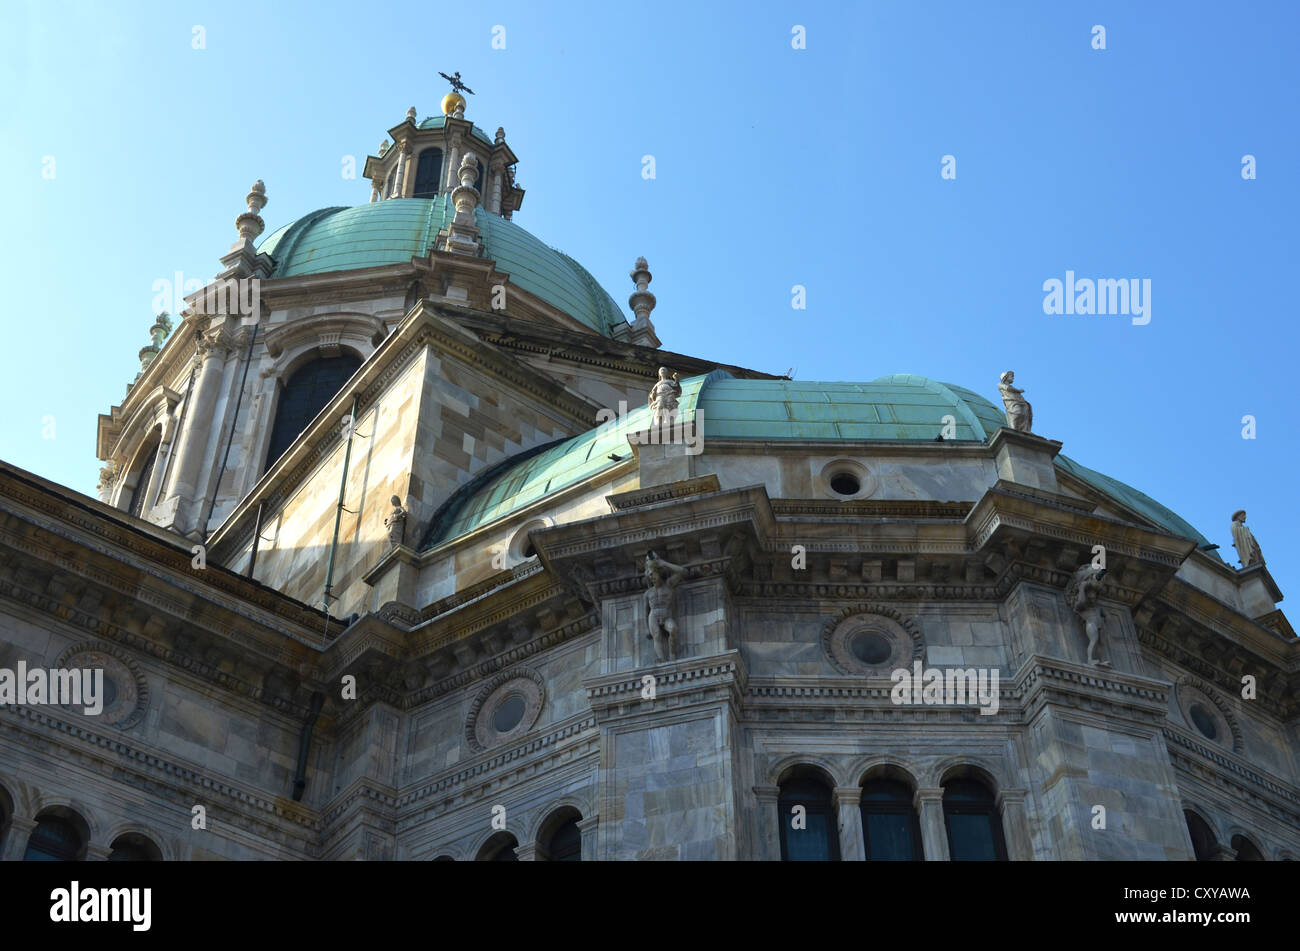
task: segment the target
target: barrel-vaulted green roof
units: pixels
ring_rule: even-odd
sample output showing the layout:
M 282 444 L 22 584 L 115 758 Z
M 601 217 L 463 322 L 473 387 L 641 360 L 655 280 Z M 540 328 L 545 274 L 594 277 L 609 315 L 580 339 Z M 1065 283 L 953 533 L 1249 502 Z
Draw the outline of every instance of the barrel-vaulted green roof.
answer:
M 694 419 L 706 447 L 709 439 L 817 440 L 931 442 L 943 431 L 946 415 L 955 419 L 955 441 L 986 442 L 1006 420 L 991 402 L 968 389 L 909 374 L 896 374 L 865 383 L 740 379 L 717 369 L 709 374 L 682 381 L 681 413 L 685 419 Z M 627 434 L 649 428 L 649 411 L 644 406 L 617 421 L 503 462 L 462 487 L 435 516 L 421 547 L 426 549 L 459 537 L 595 475 L 628 457 Z M 1164 506 L 1129 486 L 1058 454 L 1055 465 L 1168 532 L 1209 544 L 1195 528 Z
M 946 416 L 952 416 L 957 441 L 983 441 L 1005 423 L 1005 416 L 982 397 L 966 389 L 907 374 L 895 374 L 866 383 L 777 380 L 745 380 L 728 377 L 711 380 L 700 397 L 697 410 L 702 413 L 705 438 L 743 438 L 814 440 L 907 440 L 934 441 L 944 430 Z
M 392 199 L 350 207 L 325 208 L 298 219 L 268 236 L 258 248 L 273 258 L 272 278 L 309 275 L 404 263 L 427 254 L 437 235 L 456 214 L 449 195 L 430 199 Z M 495 260 L 498 270 L 508 273 L 512 284 L 550 304 L 604 336 L 612 336 L 612 329 L 627 319 L 610 296 L 582 266 L 512 222 L 478 208 L 475 213 L 487 257 Z

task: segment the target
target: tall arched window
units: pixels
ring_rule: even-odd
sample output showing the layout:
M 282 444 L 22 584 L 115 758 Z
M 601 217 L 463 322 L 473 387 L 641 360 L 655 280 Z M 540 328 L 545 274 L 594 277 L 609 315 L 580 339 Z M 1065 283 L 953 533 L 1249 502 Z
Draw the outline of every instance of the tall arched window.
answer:
M 148 455 L 146 460 L 139 473 L 132 493 L 128 510 L 129 514 L 137 518 L 142 517 L 146 505 L 148 488 L 158 460 L 160 445 L 155 445 Z
M 83 858 L 86 844 L 85 832 L 71 814 L 66 815 L 55 812 L 51 812 L 38 817 L 36 826 L 30 834 L 23 861 L 76 861 Z
M 790 777 L 781 785 L 778 801 L 778 820 L 780 824 L 781 857 L 783 861 L 839 861 L 838 825 L 833 814 L 831 790 L 817 774 L 802 771 Z
M 414 198 L 432 198 L 437 196 L 442 168 L 443 154 L 441 148 L 428 148 L 421 152 L 418 159 L 413 194 Z
M 355 372 L 362 362 L 353 354 L 314 360 L 295 371 L 283 385 L 275 416 L 266 462 L 267 470 L 271 467 Z
M 505 832 L 500 832 L 490 838 L 480 851 L 477 861 L 518 861 L 516 850 L 518 843 L 515 835 Z
M 1232 837 L 1230 844 L 1237 854 L 1236 861 L 1265 861 L 1264 857 L 1257 847 L 1243 835 L 1237 835 Z
M 982 782 L 969 778 L 950 779 L 944 786 L 943 802 L 950 856 L 953 861 L 1003 861 L 1007 858 L 1000 820 L 993 795 Z
M 1213 832 L 1205 821 L 1192 811 L 1185 810 L 1184 815 L 1192 841 L 1195 860 L 1200 861 L 1212 861 L 1216 848 L 1216 840 Z
M 146 837 L 138 833 L 126 833 L 114 840 L 111 851 L 108 857 L 108 861 L 162 861 L 161 850 L 151 841 Z
M 549 829 L 544 826 L 542 838 L 543 854 L 548 861 L 582 861 L 582 840 L 581 831 L 578 826 L 581 816 L 573 808 L 567 808 L 552 818 Z
M 918 861 L 923 859 L 919 821 L 912 803 L 913 791 L 904 783 L 891 779 L 877 779 L 864 784 L 860 802 L 866 859 L 873 861 Z

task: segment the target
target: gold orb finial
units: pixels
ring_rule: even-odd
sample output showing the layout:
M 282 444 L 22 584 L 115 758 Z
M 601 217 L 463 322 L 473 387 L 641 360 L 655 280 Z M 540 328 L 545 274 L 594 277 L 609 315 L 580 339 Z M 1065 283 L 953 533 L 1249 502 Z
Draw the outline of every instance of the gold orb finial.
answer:
M 454 91 L 444 96 L 441 103 L 441 108 L 444 115 L 450 116 L 454 114 L 458 105 L 463 112 L 467 101 L 458 93 Z

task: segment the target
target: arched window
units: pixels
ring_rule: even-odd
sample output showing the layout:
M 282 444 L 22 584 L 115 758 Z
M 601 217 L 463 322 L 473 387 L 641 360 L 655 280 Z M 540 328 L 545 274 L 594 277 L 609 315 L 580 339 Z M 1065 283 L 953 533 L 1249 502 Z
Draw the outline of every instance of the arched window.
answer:
M 129 514 L 137 518 L 142 517 L 146 504 L 147 491 L 158 460 L 160 445 L 155 445 L 147 458 L 138 475 L 137 480 L 133 489 L 128 510 Z
M 913 798 L 912 790 L 902 782 L 890 779 L 877 779 L 864 784 L 860 802 L 866 859 L 873 861 L 918 861 L 923 859 L 919 821 L 912 804 Z
M 1230 844 L 1237 854 L 1236 861 L 1265 861 L 1264 857 L 1255 845 L 1243 835 L 1237 835 L 1232 837 Z
M 838 825 L 834 818 L 830 788 L 816 774 L 805 772 L 795 774 L 782 783 L 778 800 L 778 820 L 780 824 L 781 857 L 783 861 L 839 861 Z
M 549 857 L 551 861 L 581 861 L 582 843 L 581 831 L 578 826 L 576 819 L 569 819 L 560 826 L 552 836 L 548 845 Z
M 265 467 L 270 468 L 306 428 L 361 364 L 361 360 L 353 355 L 316 359 L 295 371 L 284 384 L 276 411 Z
M 950 779 L 944 786 L 943 802 L 950 856 L 953 861 L 1005 861 L 1007 857 L 1000 821 L 993 795 L 983 783 L 971 778 Z
M 1216 840 L 1213 832 L 1205 821 L 1192 811 L 1185 810 L 1184 815 L 1192 841 L 1195 860 L 1200 861 L 1211 861 L 1216 850 Z
M 432 198 L 438 195 L 443 155 L 441 148 L 428 148 L 421 152 L 418 159 L 413 194 L 414 198 Z
M 515 851 L 518 846 L 517 838 L 512 834 L 505 832 L 500 832 L 490 838 L 480 851 L 477 860 L 482 861 L 518 861 L 518 857 Z
M 30 834 L 23 861 L 75 861 L 83 859 L 87 837 L 80 822 L 75 821 L 73 815 L 50 812 L 38 818 L 36 826 Z
M 112 849 L 108 857 L 108 861 L 162 861 L 161 850 L 151 841 L 146 837 L 137 833 L 127 833 L 120 836 L 113 842 Z
M 0 787 L 0 854 L 3 854 L 4 844 L 7 836 L 8 828 L 12 812 L 12 808 L 7 795 L 4 789 Z

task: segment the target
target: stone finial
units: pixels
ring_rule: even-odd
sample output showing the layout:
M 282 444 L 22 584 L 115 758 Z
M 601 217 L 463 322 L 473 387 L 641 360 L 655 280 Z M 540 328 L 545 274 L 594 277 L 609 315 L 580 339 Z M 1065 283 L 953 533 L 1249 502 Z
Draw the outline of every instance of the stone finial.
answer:
M 382 158 L 390 147 L 389 141 L 385 138 L 381 143 L 378 150 L 378 156 Z
M 1016 431 L 1028 433 L 1032 432 L 1032 406 L 1023 396 L 1023 390 L 1012 385 L 1014 381 L 1014 371 L 1009 370 L 1001 374 L 999 388 L 1004 404 L 1009 427 Z
M 679 400 L 682 394 L 682 388 L 678 380 L 678 374 L 670 371 L 668 367 L 660 367 L 658 371 L 658 380 L 649 392 L 648 403 L 655 424 L 672 424 L 677 416 Z
M 1065 595 L 1067 603 L 1073 612 L 1082 620 L 1088 640 L 1087 659 L 1090 665 L 1110 668 L 1110 663 L 1100 658 L 1099 653 L 1100 638 L 1104 628 L 1104 614 L 1098 598 L 1107 569 L 1094 567 L 1090 562 L 1077 569 L 1067 584 Z
M 154 347 L 161 349 L 166 338 L 173 328 L 168 312 L 165 310 L 159 313 L 149 331 L 152 341 Z
M 628 273 L 636 286 L 636 290 L 629 298 L 629 304 L 637 317 L 634 326 L 648 323 L 650 314 L 657 302 L 655 296 L 646 289 L 653 277 L 648 268 L 648 263 L 644 257 L 637 257 L 633 270 Z
M 409 512 L 402 506 L 400 498 L 396 495 L 392 495 L 390 501 L 394 508 L 384 520 L 384 524 L 388 531 L 388 539 L 391 547 L 396 547 L 403 544 L 405 527 Z
M 498 127 L 495 133 L 495 137 L 494 141 L 497 146 L 505 143 L 505 131 L 503 127 Z
M 416 107 L 412 106 L 407 111 L 406 115 L 406 119 L 414 123 L 416 121 L 417 113 Z
M 1238 554 L 1242 569 L 1265 564 L 1260 547 L 1251 530 L 1245 523 L 1246 517 L 1246 510 L 1238 510 L 1233 513 L 1231 529 L 1234 547 Z
M 265 225 L 259 214 L 268 202 L 265 186 L 262 180 L 258 180 L 251 187 L 250 191 L 246 197 L 247 211 L 236 218 L 236 227 L 241 238 L 250 242 L 263 232 Z
M 647 589 L 644 601 L 648 616 L 648 638 L 653 641 L 657 662 L 661 663 L 672 659 L 674 654 L 674 639 L 677 629 L 677 623 L 673 617 L 675 608 L 675 590 L 685 576 L 686 570 L 679 566 L 666 562 L 652 551 L 647 554 L 644 570 Z
M 453 118 L 464 120 L 465 108 L 465 100 L 461 98 L 454 104 Z

